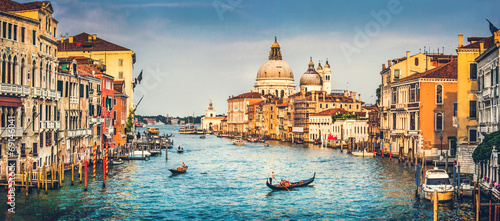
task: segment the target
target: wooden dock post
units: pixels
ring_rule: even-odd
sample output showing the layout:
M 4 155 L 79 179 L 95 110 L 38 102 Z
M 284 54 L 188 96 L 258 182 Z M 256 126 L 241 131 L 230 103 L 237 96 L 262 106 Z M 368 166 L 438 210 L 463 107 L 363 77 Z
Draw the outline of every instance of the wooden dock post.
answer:
M 480 209 L 480 184 L 477 184 L 476 202 L 476 220 L 479 221 Z
M 432 197 L 433 197 L 433 220 L 436 221 L 438 220 L 438 195 L 437 190 L 434 190 L 434 193 Z
M 45 186 L 46 194 L 48 194 L 48 183 L 47 178 L 48 180 L 47 174 L 48 172 L 45 168 L 44 166 L 45 171 L 45 175 L 44 178 L 45 182 Z
M 51 166 L 51 187 L 53 190 L 54 186 L 54 174 L 55 176 L 54 167 L 54 163 L 52 163 Z
M 84 168 L 85 172 L 84 177 L 84 191 L 87 191 L 87 160 L 85 156 Z
M 74 165 L 72 162 L 71 167 L 71 186 L 75 185 L 74 184 Z
M 64 182 L 65 167 L 65 165 L 64 161 L 65 163 L 64 159 L 65 159 L 63 154 L 62 159 L 61 165 L 62 171 L 62 175 L 61 173 L 62 177 L 62 182 Z
M 26 170 L 25 174 L 26 178 L 26 196 L 28 196 L 28 192 L 29 184 L 28 180 L 29 178 L 29 174 Z
M 38 168 L 37 179 L 37 189 L 40 190 L 40 167 Z
M 80 183 L 82 183 L 82 163 L 80 160 L 79 165 L 79 171 L 80 179 Z

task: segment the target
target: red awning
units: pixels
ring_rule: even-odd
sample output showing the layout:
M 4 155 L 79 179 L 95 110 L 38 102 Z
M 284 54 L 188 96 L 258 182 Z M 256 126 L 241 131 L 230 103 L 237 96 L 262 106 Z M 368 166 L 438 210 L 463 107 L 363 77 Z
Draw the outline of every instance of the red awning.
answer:
M 20 107 L 22 106 L 22 102 L 20 98 L 12 97 L 6 97 L 0 96 L 0 106 L 5 107 Z

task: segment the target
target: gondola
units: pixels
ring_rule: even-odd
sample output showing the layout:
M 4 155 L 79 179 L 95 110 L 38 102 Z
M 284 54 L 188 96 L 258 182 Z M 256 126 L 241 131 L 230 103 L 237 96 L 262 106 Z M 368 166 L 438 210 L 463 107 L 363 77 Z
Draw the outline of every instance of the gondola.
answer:
M 170 169 L 167 169 L 173 174 L 177 174 L 186 173 L 186 172 L 188 168 L 188 166 L 185 166 L 185 170 Z
M 290 186 L 286 187 L 280 185 L 279 183 L 275 185 L 272 184 L 272 178 L 270 178 L 267 180 L 266 181 L 266 185 L 270 188 L 274 190 L 288 190 L 298 187 L 306 186 L 313 182 L 315 178 L 315 174 L 317 173 L 314 173 L 313 177 L 309 179 L 296 182 L 290 183 Z
M 183 151 L 184 151 L 182 147 L 181 147 L 177 149 L 178 154 L 179 153 L 183 153 Z

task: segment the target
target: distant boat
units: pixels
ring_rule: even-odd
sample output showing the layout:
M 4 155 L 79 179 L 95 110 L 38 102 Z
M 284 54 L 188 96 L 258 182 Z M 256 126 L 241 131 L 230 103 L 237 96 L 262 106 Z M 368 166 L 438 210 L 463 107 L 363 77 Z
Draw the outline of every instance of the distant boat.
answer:
M 351 154 L 358 157 L 373 157 L 376 155 L 372 152 L 362 151 L 358 152 L 352 152 Z
M 183 153 L 183 148 L 179 146 L 177 150 L 178 153 Z
M 303 140 L 299 139 L 296 139 L 295 142 L 297 144 L 303 144 Z
M 181 126 L 179 129 L 179 133 L 182 134 L 195 134 L 196 132 L 196 128 L 193 126 Z
M 207 137 L 205 135 L 201 135 L 200 137 L 201 139 L 205 139 Z
M 136 122 L 135 127 L 142 127 L 145 126 L 141 123 L 137 123 Z
M 235 145 L 244 145 L 244 142 L 240 139 L 236 139 L 238 140 L 234 140 L 233 143 Z

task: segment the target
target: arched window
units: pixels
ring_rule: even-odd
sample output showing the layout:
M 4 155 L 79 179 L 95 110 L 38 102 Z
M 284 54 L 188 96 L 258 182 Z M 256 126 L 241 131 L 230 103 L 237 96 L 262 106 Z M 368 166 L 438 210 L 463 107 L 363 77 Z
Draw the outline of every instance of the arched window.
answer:
M 263 89 L 261 92 L 263 96 L 265 92 L 265 91 Z
M 35 87 L 35 73 L 36 63 L 34 60 L 32 65 L 31 76 L 32 76 L 31 79 L 32 87 Z M 28 75 L 28 79 L 30 79 L 29 73 Z
M 18 64 L 17 61 L 17 56 L 15 56 L 12 63 L 13 63 L 12 68 L 12 84 L 15 84 L 16 82 L 17 68 Z
M 281 90 L 281 94 L 280 97 L 283 98 L 284 98 L 284 90 Z
M 11 56 L 8 57 L 7 68 L 7 83 L 9 83 L 10 85 L 11 81 L 12 69 Z
M 436 131 L 442 131 L 443 129 L 443 114 L 441 113 L 436 113 L 435 121 L 436 123 Z
M 275 96 L 279 96 L 278 90 L 275 90 Z
M 418 58 L 415 58 L 414 62 L 415 60 L 415 66 L 418 66 L 419 65 L 419 61 Z
M 1 73 L 2 77 L 2 82 L 0 83 L 5 83 L 6 69 L 6 64 L 7 60 L 6 60 L 7 58 L 5 54 L 3 55 L 2 64 L 2 71 Z
M 20 73 L 20 84 L 23 85 L 24 85 L 24 81 L 25 69 L 26 64 L 25 63 L 25 59 L 23 58 L 21 62 Z
M 436 104 L 442 104 L 443 102 L 443 96 L 442 98 L 443 92 L 443 86 L 441 85 L 437 85 L 436 88 Z
M 42 82 L 41 84 L 42 80 L 43 65 L 42 61 L 40 61 L 39 72 L 39 85 L 37 85 L 41 88 L 42 86 Z

